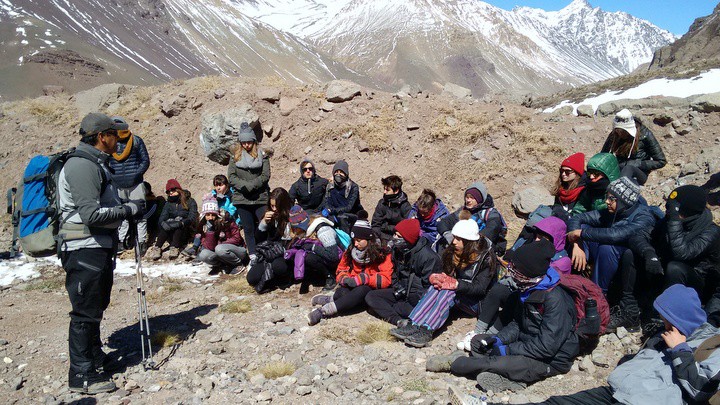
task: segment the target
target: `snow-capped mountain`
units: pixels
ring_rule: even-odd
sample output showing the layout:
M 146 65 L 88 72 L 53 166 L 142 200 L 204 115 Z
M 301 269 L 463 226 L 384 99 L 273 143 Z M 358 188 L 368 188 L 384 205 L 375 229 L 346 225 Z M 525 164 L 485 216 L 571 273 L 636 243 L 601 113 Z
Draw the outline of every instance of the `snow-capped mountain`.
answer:
M 609 78 L 627 73 L 651 59 L 654 50 L 675 40 L 673 34 L 623 12 L 606 12 L 597 7 L 593 8 L 586 0 L 575 0 L 562 10 L 550 12 L 526 7 L 520 7 L 507 11 L 478 0 L 387 0 L 383 1 L 355 0 L 249 0 L 241 2 L 243 13 L 268 24 L 306 39 L 349 67 L 369 74 L 389 84 L 408 82 L 424 83 L 449 80 L 480 90 L 542 90 L 548 86 L 581 84 Z
M 71 49 L 92 68 L 87 76 L 111 81 L 152 82 L 210 74 L 262 77 L 272 75 L 296 82 L 321 82 L 340 76 L 393 91 L 406 83 L 429 89 L 449 81 L 472 88 L 476 96 L 489 92 L 526 93 L 548 93 L 557 89 L 625 74 L 651 58 L 654 50 L 675 40 L 672 34 L 625 13 L 609 13 L 593 7 L 585 0 L 575 0 L 562 10 L 551 12 L 523 7 L 508 11 L 477 0 L 72 0 L 0 0 L 0 41 L 3 45 L 0 69 L 21 74 L 37 59 L 48 60 L 45 53 L 58 49 Z M 73 54 L 66 59 L 79 59 Z

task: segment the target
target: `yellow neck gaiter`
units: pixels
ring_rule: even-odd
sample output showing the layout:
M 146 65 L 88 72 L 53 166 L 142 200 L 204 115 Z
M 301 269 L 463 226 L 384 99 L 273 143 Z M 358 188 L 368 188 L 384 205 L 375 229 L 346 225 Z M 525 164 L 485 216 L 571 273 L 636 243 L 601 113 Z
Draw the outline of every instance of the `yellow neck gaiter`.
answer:
M 121 154 L 113 153 L 113 157 L 116 161 L 121 162 L 125 160 L 129 155 L 132 149 L 133 143 L 133 138 L 128 130 L 126 134 L 122 133 L 126 131 L 118 131 L 118 135 L 121 140 L 128 139 L 127 144 L 125 148 Z

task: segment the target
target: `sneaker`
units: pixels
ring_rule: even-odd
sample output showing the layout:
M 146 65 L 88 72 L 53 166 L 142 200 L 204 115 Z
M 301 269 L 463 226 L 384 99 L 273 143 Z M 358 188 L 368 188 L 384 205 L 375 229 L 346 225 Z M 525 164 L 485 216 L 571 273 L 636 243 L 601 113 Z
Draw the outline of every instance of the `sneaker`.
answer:
M 409 323 L 404 326 L 389 329 L 389 334 L 391 335 L 399 340 L 404 341 L 408 337 L 416 332 L 420 327 L 412 324 L 413 323 Z
M 179 255 L 179 249 L 175 247 L 171 247 L 168 251 L 168 259 L 171 260 L 175 260 Z
M 635 313 L 630 313 L 620 308 L 612 313 L 608 324 L 606 329 L 606 333 L 610 333 L 615 332 L 618 327 L 623 327 L 629 332 L 637 332 L 641 330 L 640 314 L 639 312 Z
M 244 273 L 247 269 L 247 267 L 243 265 L 239 265 L 232 268 L 228 274 L 233 275 L 239 275 Z
M 155 246 L 151 246 L 146 253 L 146 257 L 151 260 L 155 261 L 159 260 L 162 256 L 162 251 L 159 247 Z
M 115 391 L 117 387 L 114 382 L 110 379 L 103 377 L 96 372 L 92 372 L 85 374 L 80 373 L 70 376 L 68 387 L 71 392 L 74 392 L 91 395 L 101 393 Z
M 485 397 L 479 398 L 475 396 L 462 393 L 456 386 L 450 385 L 448 389 L 449 398 L 448 402 L 452 405 L 482 405 L 486 403 L 487 398 Z
M 418 348 L 429 346 L 433 336 L 433 331 L 425 327 L 418 327 L 416 331 L 411 335 L 405 338 L 404 343 L 407 345 Z
M 200 265 L 204 263 L 203 261 L 198 259 L 199 258 L 195 258 L 189 263 L 193 266 L 197 266 Z
M 325 284 L 322 290 L 323 291 L 330 291 L 334 290 L 337 285 L 337 283 L 334 277 L 327 277 Z
M 211 270 L 209 271 L 208 275 L 212 276 L 217 275 L 221 272 L 221 267 L 217 265 L 213 265 L 215 266 L 211 266 Z
M 333 301 L 333 295 L 319 294 L 314 296 L 313 296 L 311 300 L 311 305 L 316 306 L 322 306 Z
M 426 371 L 435 372 L 450 372 L 452 363 L 458 358 L 462 357 L 467 355 L 462 351 L 456 351 L 448 355 L 437 355 L 429 357 L 426 362 Z
M 459 350 L 463 350 L 469 352 L 471 351 L 471 342 L 472 338 L 477 334 L 473 331 L 469 331 L 471 332 L 466 333 L 465 337 L 459 342 L 457 343 L 457 347 Z
M 313 326 L 317 324 L 322 320 L 323 316 L 323 315 L 320 309 L 314 309 L 314 310 L 307 314 L 306 317 L 308 321 L 308 326 Z
M 197 251 L 198 249 L 194 246 L 190 246 L 181 251 L 181 255 L 182 255 L 188 258 L 195 258 L 197 255 Z
M 476 379 L 479 386 L 483 391 L 492 391 L 496 393 L 503 391 L 509 390 L 513 392 L 523 390 L 527 387 L 527 384 L 520 382 L 513 381 L 498 374 L 487 372 L 481 372 Z
M 396 325 L 398 328 L 402 328 L 407 326 L 411 324 L 411 323 L 410 319 L 399 319 L 401 320 L 397 321 Z

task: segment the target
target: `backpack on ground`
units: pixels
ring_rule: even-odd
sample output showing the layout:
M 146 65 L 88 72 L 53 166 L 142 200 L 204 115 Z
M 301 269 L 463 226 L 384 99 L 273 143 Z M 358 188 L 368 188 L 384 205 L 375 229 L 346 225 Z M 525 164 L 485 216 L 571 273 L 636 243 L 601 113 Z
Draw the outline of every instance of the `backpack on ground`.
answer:
M 596 336 L 604 334 L 610 319 L 610 314 L 609 305 L 603 293 L 601 288 L 590 280 L 582 276 L 573 274 L 560 274 L 560 284 L 570 295 L 573 299 L 577 315 L 576 330 L 581 337 Z M 596 306 L 600 321 L 599 327 L 585 328 L 586 302 L 589 298 L 596 302 Z
M 19 221 L 17 226 L 19 241 L 24 253 L 32 257 L 46 257 L 57 253 L 57 237 L 60 226 L 60 220 L 61 214 L 58 196 L 58 179 L 62 169 L 69 158 L 77 156 L 96 162 L 91 156 L 76 151 L 72 148 L 50 156 L 39 155 L 32 158 L 25 169 L 22 180 L 19 184 L 15 198 Z M 108 181 L 104 178 L 104 172 L 101 168 L 103 175 L 103 188 Z

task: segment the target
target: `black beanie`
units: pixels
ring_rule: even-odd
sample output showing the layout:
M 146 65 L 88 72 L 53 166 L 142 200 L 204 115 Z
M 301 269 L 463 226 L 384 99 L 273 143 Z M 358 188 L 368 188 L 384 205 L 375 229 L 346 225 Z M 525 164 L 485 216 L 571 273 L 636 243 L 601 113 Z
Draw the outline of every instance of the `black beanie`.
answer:
M 550 266 L 550 262 L 555 253 L 555 249 L 553 243 L 546 239 L 542 238 L 540 240 L 525 244 L 512 253 L 511 261 L 518 271 L 529 278 L 539 277 L 545 274 Z
M 679 204 L 679 213 L 685 217 L 688 217 L 700 214 L 705 210 L 707 202 L 707 192 L 704 188 L 694 185 L 685 185 L 675 189 L 669 196 L 670 199 L 675 199 Z

